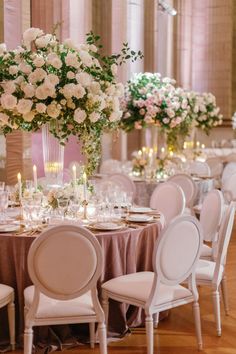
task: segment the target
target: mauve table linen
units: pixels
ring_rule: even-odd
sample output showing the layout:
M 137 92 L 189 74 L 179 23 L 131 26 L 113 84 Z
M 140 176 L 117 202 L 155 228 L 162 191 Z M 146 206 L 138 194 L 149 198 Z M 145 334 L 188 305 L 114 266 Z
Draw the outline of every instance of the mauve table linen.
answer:
M 104 255 L 104 268 L 98 284 L 98 292 L 102 283 L 112 278 L 122 275 L 145 270 L 152 270 L 152 253 L 155 242 L 162 228 L 162 223 L 158 221 L 156 223 L 152 223 L 145 226 L 141 226 L 134 229 L 128 228 L 122 231 L 97 233 L 95 235 L 102 247 Z M 31 284 L 27 268 L 27 255 L 31 244 L 36 236 L 13 235 L 7 234 L 0 234 L 0 282 L 12 286 L 15 290 L 16 318 L 16 333 L 18 342 L 24 330 L 24 303 L 23 292 L 25 288 Z M 139 326 L 142 322 L 142 314 L 136 308 L 115 302 L 111 303 L 109 317 L 109 335 L 123 335 L 128 329 L 127 324 L 130 326 Z M 8 341 L 7 312 L 5 308 L 0 310 L 0 322 L 1 326 L 0 335 L 0 343 Z

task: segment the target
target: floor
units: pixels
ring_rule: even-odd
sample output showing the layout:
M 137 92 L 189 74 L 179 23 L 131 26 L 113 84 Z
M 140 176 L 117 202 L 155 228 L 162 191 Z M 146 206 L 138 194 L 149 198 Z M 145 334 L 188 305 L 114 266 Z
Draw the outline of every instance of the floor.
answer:
M 202 325 L 203 343 L 204 347 L 202 353 L 213 354 L 236 354 L 236 223 L 229 249 L 227 264 L 227 270 L 228 286 L 230 305 L 230 315 L 226 317 L 222 307 L 222 337 L 217 337 L 216 335 L 211 298 L 209 289 L 201 287 L 199 290 Z M 189 305 L 172 310 L 168 318 L 160 322 L 157 330 L 155 330 L 154 350 L 155 354 L 187 354 L 198 353 L 196 345 L 193 318 L 191 305 Z M 109 343 L 108 350 L 108 354 L 142 354 L 146 353 L 145 333 L 145 328 L 132 329 L 132 334 L 121 340 L 115 342 Z M 85 345 L 64 352 L 64 354 L 99 354 L 99 349 L 97 345 L 95 349 L 91 349 Z M 19 350 L 12 354 L 20 354 L 23 352 Z

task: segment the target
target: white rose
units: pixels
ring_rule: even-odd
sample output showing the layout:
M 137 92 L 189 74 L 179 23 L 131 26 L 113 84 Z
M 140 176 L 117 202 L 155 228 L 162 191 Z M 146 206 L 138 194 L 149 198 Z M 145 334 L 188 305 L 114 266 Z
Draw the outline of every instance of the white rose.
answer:
M 53 36 L 51 34 L 47 34 L 43 36 L 40 36 L 42 37 L 36 39 L 35 41 L 35 45 L 39 48 L 43 48 L 47 46 L 50 42 Z
M 74 119 L 76 122 L 80 124 L 81 123 L 86 119 L 86 115 L 87 116 L 85 111 L 80 109 L 81 108 L 77 108 L 74 113 Z
M 90 88 L 89 86 L 91 92 L 96 95 L 100 93 L 100 90 L 101 88 L 99 83 L 95 81 L 93 81 L 90 86 Z
M 31 100 L 25 99 L 20 99 L 18 102 L 17 107 L 17 111 L 22 114 L 25 114 L 30 112 L 32 107 L 33 103 Z
M 45 60 L 42 58 L 44 57 L 38 56 L 33 60 L 33 64 L 37 67 L 39 68 L 41 67 L 45 64 Z
M 67 73 L 67 78 L 70 80 L 75 78 L 75 73 L 71 71 L 70 71 L 68 72 Z
M 117 112 L 112 112 L 109 118 L 110 121 L 113 122 L 120 120 L 121 116 L 122 116 L 122 112 L 120 111 L 115 111 Z
M 62 62 L 60 58 L 59 57 L 55 57 L 51 62 L 50 64 L 54 67 L 54 68 L 59 69 L 62 67 Z
M 64 105 L 62 106 L 66 105 L 67 101 L 64 99 L 63 99 L 60 101 L 61 105 Z
M 124 94 L 124 85 L 122 83 L 118 83 L 116 86 L 116 96 L 118 97 L 122 97 Z
M 3 87 L 5 93 L 10 94 L 14 93 L 16 89 L 15 83 L 12 81 L 9 81 L 2 83 L 2 87 Z
M 92 43 L 89 47 L 90 50 L 94 52 L 97 52 L 98 50 L 98 48 L 93 44 Z
M 23 34 L 23 41 L 27 48 L 30 49 L 30 45 L 32 41 L 33 41 L 38 37 L 42 35 L 43 35 L 43 31 L 37 28 L 28 28 Z
M 91 84 L 92 79 L 90 75 L 88 73 L 84 72 L 81 72 L 77 74 L 76 77 L 77 82 L 81 84 L 82 86 L 87 87 Z
M 17 98 L 14 96 L 10 94 L 2 94 L 1 97 L 1 104 L 4 109 L 8 109 L 11 110 L 16 107 L 17 103 Z
M 89 116 L 90 121 L 94 123 L 98 121 L 100 117 L 99 113 L 95 112 L 92 112 Z
M 112 64 L 111 67 L 111 71 L 114 77 L 117 73 L 118 69 L 118 68 L 116 64 Z
M 0 46 L 0 55 L 3 55 L 5 51 L 6 53 L 7 49 L 7 48 L 5 43 L 1 43 Z
M 45 86 L 46 85 L 41 85 L 37 87 L 35 93 L 36 98 L 40 99 L 41 100 L 45 100 L 48 96 L 47 90 Z
M 75 85 L 74 96 L 75 97 L 78 99 L 83 98 L 86 93 L 86 92 L 82 85 L 78 84 L 79 85 Z
M 60 110 L 55 103 L 51 103 L 51 104 L 47 106 L 47 113 L 50 117 L 55 118 L 57 118 L 60 114 L 61 111 Z
M 15 65 L 13 65 L 9 67 L 9 73 L 12 75 L 14 75 L 18 73 L 18 67 Z
M 169 117 L 172 118 L 175 116 L 175 112 L 171 109 L 166 109 L 166 112 Z
M 3 113 L 0 113 L 0 120 L 3 124 L 7 124 L 8 122 L 8 118 L 9 118 L 7 114 Z
M 23 115 L 23 119 L 28 122 L 31 122 L 35 116 L 35 112 L 31 111 Z
M 114 111 L 118 111 L 120 107 L 120 103 L 118 97 L 114 97 L 112 103 L 112 107 Z
M 29 74 L 32 72 L 32 67 L 30 65 L 26 64 L 23 62 L 22 61 L 19 65 L 19 71 L 21 71 L 26 74 L 28 75 Z
M 116 91 L 116 89 L 115 85 L 109 85 L 111 86 L 107 87 L 105 92 L 109 95 L 114 95 Z
M 79 65 L 78 59 L 76 53 L 68 53 L 65 58 L 65 62 L 67 66 L 71 66 L 77 68 L 79 68 L 80 64 Z
M 67 102 L 67 107 L 73 109 L 73 111 L 76 107 L 72 99 L 68 99 Z
M 74 42 L 70 39 L 65 39 L 63 43 L 65 46 L 71 49 L 77 49 L 77 47 Z
M 41 81 L 46 78 L 47 74 L 45 70 L 41 68 L 36 68 L 34 71 L 34 73 L 36 77 L 37 82 L 38 81 Z
M 87 52 L 83 50 L 79 52 L 79 55 L 81 60 L 83 64 L 89 67 L 91 67 L 93 63 L 93 61 L 91 55 Z
M 73 97 L 75 91 L 75 87 L 76 85 L 72 83 L 68 84 L 67 84 L 63 87 L 62 92 L 66 99 L 67 97 L 67 99 Z
M 23 81 L 24 82 L 25 79 L 24 78 L 21 74 L 20 76 L 19 76 L 14 80 L 16 84 L 20 85 Z
M 23 89 L 23 91 L 25 94 L 25 96 L 30 98 L 34 96 L 35 91 L 35 87 L 34 86 L 30 84 L 26 84 Z
M 45 83 L 49 82 L 51 84 L 55 86 L 59 84 L 59 79 L 57 75 L 53 74 L 49 74 L 45 79 Z
M 36 106 L 36 111 L 41 114 L 46 112 L 47 107 L 46 106 L 45 104 L 41 103 L 37 103 Z

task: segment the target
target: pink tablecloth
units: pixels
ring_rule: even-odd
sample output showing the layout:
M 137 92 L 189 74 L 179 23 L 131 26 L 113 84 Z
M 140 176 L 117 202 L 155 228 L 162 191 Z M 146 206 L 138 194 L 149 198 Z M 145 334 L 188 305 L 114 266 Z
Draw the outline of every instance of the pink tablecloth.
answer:
M 161 223 L 158 222 L 134 229 L 128 229 L 118 232 L 110 232 L 95 234 L 102 247 L 104 254 L 104 269 L 98 285 L 99 290 L 101 283 L 110 279 L 121 275 L 144 270 L 152 270 L 152 253 L 155 242 L 161 230 Z M 31 284 L 27 269 L 27 256 L 29 248 L 35 237 L 25 236 L 15 236 L 7 234 L 0 234 L 0 282 L 11 286 L 15 289 L 16 297 L 16 331 L 18 340 L 23 331 L 24 326 L 23 317 L 23 310 L 24 306 L 23 293 L 24 288 Z M 127 330 L 126 317 L 129 325 L 137 325 L 141 323 L 141 314 L 132 308 L 127 308 L 117 303 L 113 303 L 110 307 L 110 313 L 109 330 L 111 334 L 122 334 Z M 1 325 L 0 338 L 1 342 L 8 337 L 7 328 L 7 314 L 3 309 L 0 313 L 0 321 Z

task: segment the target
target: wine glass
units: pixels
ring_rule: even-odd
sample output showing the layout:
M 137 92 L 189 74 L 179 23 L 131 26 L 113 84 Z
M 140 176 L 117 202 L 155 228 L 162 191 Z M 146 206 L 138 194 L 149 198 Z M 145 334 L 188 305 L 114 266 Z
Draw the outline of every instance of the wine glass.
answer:
M 57 199 L 58 203 L 59 212 L 63 220 L 65 217 L 65 215 L 68 208 L 69 200 L 66 198 L 59 198 Z
M 4 191 L 0 191 L 0 222 L 4 222 L 6 218 L 5 217 L 5 211 L 8 207 L 8 192 Z

